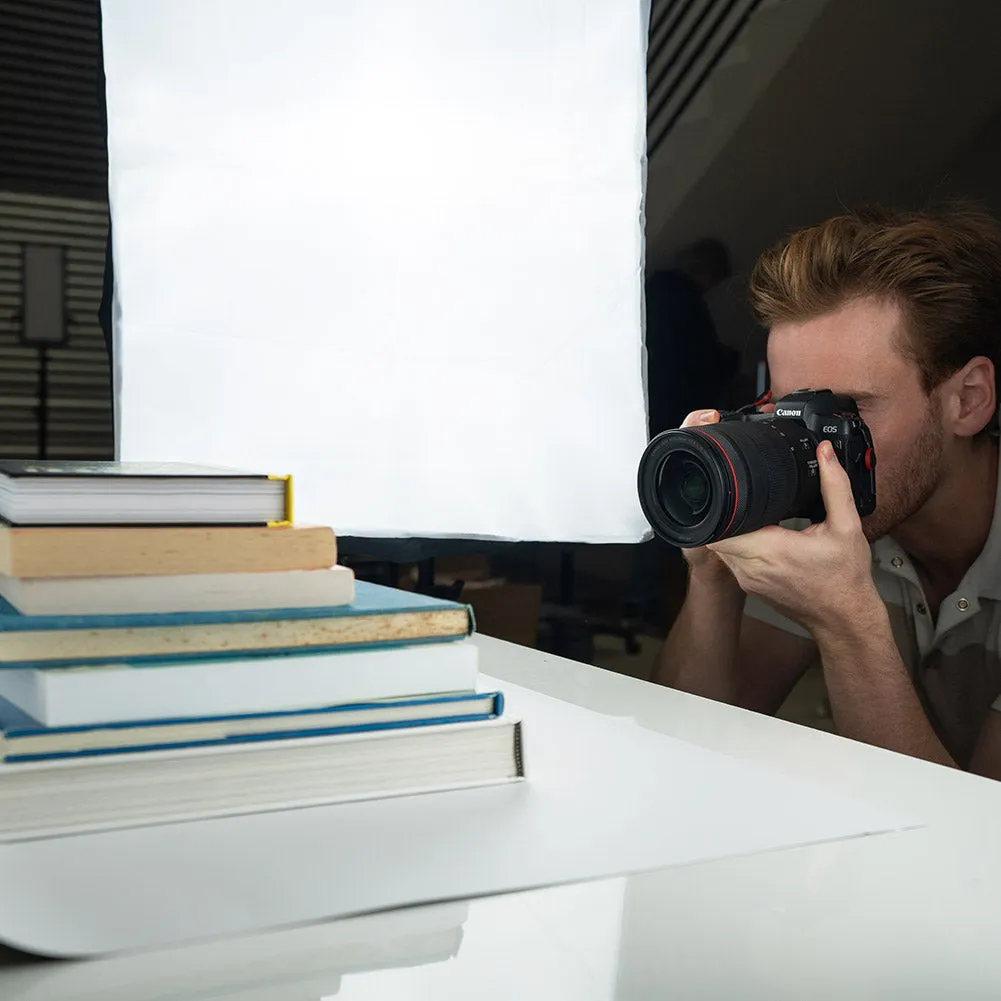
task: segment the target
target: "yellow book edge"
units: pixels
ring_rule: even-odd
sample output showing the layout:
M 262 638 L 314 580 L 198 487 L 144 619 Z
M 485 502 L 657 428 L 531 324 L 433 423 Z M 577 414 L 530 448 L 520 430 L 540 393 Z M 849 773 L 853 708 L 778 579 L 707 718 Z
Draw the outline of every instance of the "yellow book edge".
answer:
M 268 527 L 288 527 L 292 525 L 294 521 L 294 495 L 293 478 L 291 474 L 283 475 L 269 475 L 268 479 L 272 481 L 281 481 L 285 483 L 284 502 L 284 519 L 280 521 L 276 521 L 268 522 Z

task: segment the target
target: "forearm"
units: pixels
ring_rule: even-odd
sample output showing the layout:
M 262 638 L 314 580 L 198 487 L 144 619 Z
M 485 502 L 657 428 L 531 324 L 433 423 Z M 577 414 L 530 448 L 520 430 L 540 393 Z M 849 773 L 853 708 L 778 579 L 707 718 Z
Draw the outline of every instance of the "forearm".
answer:
M 834 720 L 841 735 L 871 744 L 952 767 L 957 765 L 933 730 L 896 645 L 885 606 L 878 600 L 869 607 L 836 621 L 816 626 L 813 630 L 822 662 Z
M 735 703 L 738 691 L 735 664 L 740 632 L 740 626 L 746 595 L 729 575 L 713 574 L 704 577 L 693 571 L 689 576 L 687 597 L 661 651 L 656 680 L 667 686 L 723 702 Z

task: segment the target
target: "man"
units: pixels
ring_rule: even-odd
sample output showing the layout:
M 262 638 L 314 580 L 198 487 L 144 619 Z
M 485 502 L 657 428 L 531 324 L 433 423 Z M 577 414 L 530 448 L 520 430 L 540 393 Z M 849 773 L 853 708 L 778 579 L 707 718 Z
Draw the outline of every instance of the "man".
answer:
M 659 680 L 668 685 L 764 712 L 774 712 L 809 665 L 820 656 L 837 729 L 846 736 L 1001 780 L 1001 498 L 998 494 L 997 379 L 1001 361 L 1001 233 L 993 221 L 971 210 L 953 209 L 937 215 L 896 213 L 877 209 L 838 217 L 795 234 L 760 258 L 751 280 L 752 305 L 769 332 L 768 358 L 775 398 L 800 388 L 829 388 L 855 398 L 873 436 L 877 460 L 877 508 L 872 516 L 859 520 L 846 475 L 826 443 L 817 450 L 827 519 L 800 532 L 776 526 L 684 553 L 689 564 L 689 593 L 661 654 Z M 690 414 L 687 424 L 713 422 L 717 414 Z

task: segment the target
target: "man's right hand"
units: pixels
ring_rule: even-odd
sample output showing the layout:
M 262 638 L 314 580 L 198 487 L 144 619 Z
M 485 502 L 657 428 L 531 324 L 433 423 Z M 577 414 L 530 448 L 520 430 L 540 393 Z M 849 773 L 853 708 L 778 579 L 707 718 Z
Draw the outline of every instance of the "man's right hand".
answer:
M 719 557 L 705 546 L 691 548 L 682 548 L 681 552 L 690 569 L 692 575 L 710 584 L 731 582 L 736 583 L 730 571 Z M 717 423 L 720 417 L 717 410 L 693 411 L 684 420 L 681 427 L 686 428 Z

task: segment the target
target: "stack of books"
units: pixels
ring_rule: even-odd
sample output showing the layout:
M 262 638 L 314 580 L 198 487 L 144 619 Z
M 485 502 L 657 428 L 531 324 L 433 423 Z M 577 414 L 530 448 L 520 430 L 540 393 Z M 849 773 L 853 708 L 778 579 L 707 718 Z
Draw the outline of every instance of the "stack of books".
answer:
M 0 839 L 36 837 L 509 782 L 523 776 L 520 723 L 504 716 L 501 692 L 476 692 L 478 669 L 471 610 L 464 605 L 360 581 L 337 561 L 333 529 L 293 523 L 291 479 L 177 465 L 0 462 L 0 662 Z

